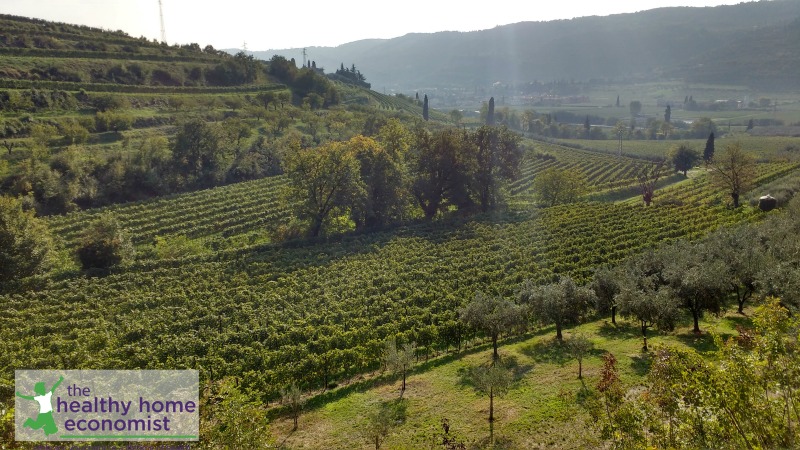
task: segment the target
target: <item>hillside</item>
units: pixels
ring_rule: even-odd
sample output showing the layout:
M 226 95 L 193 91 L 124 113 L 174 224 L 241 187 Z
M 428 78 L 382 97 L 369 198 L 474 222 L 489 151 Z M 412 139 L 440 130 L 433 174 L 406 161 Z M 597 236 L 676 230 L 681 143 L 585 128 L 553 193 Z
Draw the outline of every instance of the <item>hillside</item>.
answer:
M 404 413 L 380 430 L 387 448 L 440 448 L 442 418 L 450 420 L 453 435 L 473 448 L 579 448 L 612 446 L 619 436 L 599 430 L 611 408 L 594 420 L 586 407 L 600 402 L 597 384 L 605 351 L 617 354 L 620 378 L 612 393 L 629 406 L 613 413 L 628 424 L 620 433 L 645 435 L 627 448 L 737 447 L 738 437 L 712 406 L 734 399 L 761 403 L 735 405 L 779 430 L 758 448 L 790 448 L 800 437 L 792 422 L 799 412 L 800 376 L 794 371 L 760 371 L 764 366 L 800 367 L 795 331 L 800 323 L 783 320 L 769 343 L 744 326 L 763 325 L 756 308 L 768 296 L 778 297 L 795 312 L 800 302 L 798 231 L 800 179 L 799 138 L 753 136 L 714 128 L 711 119 L 680 122 L 647 140 L 642 128 L 611 128 L 628 107 L 593 108 L 606 117 L 570 112 L 514 111 L 503 105 L 484 114 L 431 109 L 414 95 L 390 95 L 329 79 L 289 58 L 228 55 L 211 48 L 167 46 L 114 32 L 0 15 L 0 397 L 0 449 L 34 446 L 13 441 L 25 421 L 15 388 L 17 369 L 196 369 L 200 375 L 198 448 L 359 448 L 359 443 L 380 445 L 381 436 L 370 437 L 373 405 L 395 405 Z M 680 351 L 717 349 L 712 331 L 743 338 L 740 371 L 759 371 L 734 388 L 703 397 L 683 395 L 697 403 L 679 414 L 681 432 L 674 443 L 659 403 L 626 415 L 645 388 L 649 368 L 668 361 L 662 343 Z M 527 39 L 557 39 L 530 47 L 584 55 L 569 20 L 524 33 L 525 24 L 484 35 L 437 33 L 453 47 L 452 66 L 467 71 L 475 62 L 456 58 L 464 35 L 487 62 L 493 51 L 501 62 L 500 36 L 512 28 Z M 497 404 L 497 426 L 486 439 L 487 397 L 474 392 L 492 344 L 500 365 L 513 368 L 514 386 Z M 710 131 L 717 131 L 715 159 L 681 165 L 654 163 L 678 145 L 703 149 Z M 585 354 L 585 380 L 576 380 L 568 349 L 560 343 L 562 327 L 568 343 L 580 329 L 596 346 Z M 786 2 L 775 2 L 758 14 L 752 4 L 712 23 L 718 30 L 735 29 L 744 13 L 769 24 Z M 394 401 L 398 349 L 405 368 L 414 360 L 406 400 Z M 668 9 L 637 23 L 639 28 L 686 19 L 686 9 Z M 289 391 L 308 401 L 299 429 L 290 430 Z M 741 160 L 739 183 L 724 183 L 726 154 Z M 586 18 L 584 39 L 598 38 L 603 18 Z M 741 42 L 722 30 L 703 51 Z M 774 194 L 777 211 L 764 212 L 755 205 L 764 193 Z M 683 374 L 722 358 L 703 352 Z M 417 34 L 395 50 L 401 55 L 427 39 Z M 384 41 L 364 41 L 352 48 L 377 53 Z M 789 22 L 770 42 L 776 46 L 796 25 Z M 564 62 L 557 70 L 582 70 L 577 62 Z M 137 439 L 193 436 L 126 435 Z M 662 115 L 661 105 L 647 104 L 648 112 Z M 503 74 L 489 64 L 484 77 Z M 738 111 L 758 118 L 769 111 Z M 118 435 L 91 435 L 98 443 Z M 625 45 L 645 47 L 645 38 Z M 614 17 L 620 24 L 637 15 Z M 435 76 L 451 77 L 446 67 Z
M 235 57 L 209 46 L 202 48 L 196 43 L 179 46 L 171 46 L 141 38 L 133 38 L 120 31 L 110 32 L 93 28 L 6 15 L 0 15 L 0 75 L 3 87 L 24 87 L 35 81 L 66 82 L 81 84 L 100 84 L 179 87 L 188 86 L 234 86 L 269 81 L 258 64 L 250 58 Z M 15 79 L 19 83 L 9 83 Z
M 511 84 L 566 79 L 581 81 L 593 79 L 660 79 L 665 77 L 718 83 L 734 81 L 774 87 L 797 87 L 800 82 L 790 76 L 798 67 L 794 50 L 798 43 L 792 22 L 800 16 L 800 4 L 790 0 L 778 0 L 708 8 L 664 8 L 636 13 L 545 22 L 523 22 L 475 32 L 443 32 L 428 34 L 410 34 L 389 40 L 363 40 L 334 47 L 311 47 L 307 49 L 310 59 L 331 72 L 342 63 L 353 63 L 365 73 L 375 89 L 421 89 L 434 87 L 467 88 L 486 86 L 498 81 Z M 293 57 L 301 54 L 301 49 L 277 49 L 254 53 L 258 58 L 270 58 L 274 53 Z M 726 61 L 735 61 L 740 65 L 724 64 L 725 69 L 714 69 Z M 730 75 L 731 70 L 742 74 Z

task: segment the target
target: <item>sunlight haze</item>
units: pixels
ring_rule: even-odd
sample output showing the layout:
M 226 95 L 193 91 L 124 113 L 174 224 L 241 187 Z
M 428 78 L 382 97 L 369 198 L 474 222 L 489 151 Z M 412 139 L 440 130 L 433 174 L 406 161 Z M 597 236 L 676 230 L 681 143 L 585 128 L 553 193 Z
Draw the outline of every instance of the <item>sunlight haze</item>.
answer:
M 636 2 L 596 2 L 589 4 L 581 0 L 567 0 L 556 2 L 520 2 L 504 0 L 491 2 L 461 1 L 427 1 L 413 0 L 395 3 L 373 2 L 354 0 L 339 2 L 259 2 L 239 0 L 219 2 L 180 0 L 162 0 L 167 41 L 171 44 L 197 43 L 203 46 L 210 44 L 217 48 L 241 48 L 245 42 L 250 51 L 317 46 L 335 46 L 363 39 L 398 37 L 408 33 L 428 33 L 440 31 L 472 31 L 525 21 L 545 21 L 585 16 L 624 13 L 669 6 L 692 6 L 697 7 L 739 3 L 735 1 L 713 0 L 644 0 Z M 3 0 L 1 13 L 124 31 L 134 37 L 144 36 L 150 39 L 161 39 L 158 0 Z

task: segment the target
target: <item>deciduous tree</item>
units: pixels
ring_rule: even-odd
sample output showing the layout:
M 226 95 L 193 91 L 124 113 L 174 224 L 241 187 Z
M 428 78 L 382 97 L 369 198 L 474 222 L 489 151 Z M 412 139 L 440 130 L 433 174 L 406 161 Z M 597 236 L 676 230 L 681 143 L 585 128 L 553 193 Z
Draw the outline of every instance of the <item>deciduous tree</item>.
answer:
M 458 126 L 463 118 L 463 114 L 460 110 L 456 109 L 454 109 L 450 111 L 449 116 L 450 114 L 450 119 Z
M 549 206 L 554 206 L 561 203 L 571 203 L 577 201 L 578 198 L 586 192 L 588 184 L 585 177 L 582 173 L 568 169 L 550 168 L 538 174 L 534 179 L 532 189 L 536 198 L 542 203 Z
M 354 205 L 362 202 L 365 195 L 365 188 L 360 176 L 360 166 L 355 154 L 345 143 L 333 142 L 315 148 L 296 148 L 289 150 L 284 160 L 284 169 L 289 179 L 289 195 L 295 205 L 297 218 L 310 221 L 309 235 L 313 237 L 320 236 L 325 222 L 334 211 L 345 213 Z
M 710 176 L 713 183 L 719 187 L 726 190 L 731 197 L 734 208 L 738 208 L 741 194 L 745 193 L 751 186 L 755 178 L 756 173 L 755 168 L 755 159 L 750 155 L 744 151 L 739 143 L 734 143 L 726 146 L 724 150 L 709 162 L 709 166 L 711 170 Z
M 0 291 L 9 282 L 27 277 L 42 272 L 47 268 L 49 256 L 52 252 L 53 244 L 47 226 L 40 220 L 35 217 L 33 212 L 23 210 L 21 201 L 7 196 L 0 196 Z
M 699 153 L 693 149 L 685 145 L 680 145 L 671 149 L 668 156 L 676 171 L 683 172 L 684 176 L 687 176 L 687 172 L 691 169 L 700 158 Z
M 391 142 L 400 148 L 389 150 L 385 149 L 380 143 L 371 138 L 358 135 L 347 141 L 346 145 L 355 156 L 359 163 L 361 181 L 366 193 L 362 202 L 353 204 L 351 208 L 351 217 L 356 224 L 356 228 L 371 228 L 380 227 L 403 218 L 407 201 L 406 190 L 406 178 L 403 164 L 404 158 L 402 142 Z
M 500 198 L 500 188 L 503 182 L 515 179 L 519 174 L 519 168 L 523 153 L 520 144 L 521 136 L 512 132 L 505 126 L 499 127 L 482 126 L 473 133 L 472 137 L 475 143 L 476 170 L 474 176 L 475 185 L 478 192 L 478 201 L 484 213 L 493 209 L 498 205 Z
M 650 206 L 651 202 L 652 202 L 657 183 L 663 174 L 664 161 L 660 161 L 644 167 L 643 167 L 637 178 L 640 189 L 645 206 Z
M 110 213 L 104 213 L 88 226 L 84 232 L 77 253 L 83 268 L 87 270 L 94 269 L 105 270 L 115 267 L 132 258 L 134 251 L 130 238 L 116 218 Z
M 203 186 L 209 186 L 221 179 L 229 164 L 229 157 L 220 141 L 220 132 L 217 126 L 198 119 L 192 119 L 180 126 L 172 150 L 173 163 L 180 174 L 186 177 L 187 184 L 197 184 Z
M 423 129 L 418 129 L 416 133 L 414 143 L 409 153 L 410 158 L 409 162 L 413 195 L 427 219 L 431 219 L 439 212 L 452 205 L 461 208 L 469 208 L 472 204 L 469 189 L 470 174 L 474 173 L 475 159 L 474 155 L 475 147 L 466 132 L 450 129 L 439 131 L 432 134 Z
M 709 135 L 716 132 L 716 125 L 710 118 L 704 117 L 693 121 L 689 131 L 689 136 L 700 139 Z

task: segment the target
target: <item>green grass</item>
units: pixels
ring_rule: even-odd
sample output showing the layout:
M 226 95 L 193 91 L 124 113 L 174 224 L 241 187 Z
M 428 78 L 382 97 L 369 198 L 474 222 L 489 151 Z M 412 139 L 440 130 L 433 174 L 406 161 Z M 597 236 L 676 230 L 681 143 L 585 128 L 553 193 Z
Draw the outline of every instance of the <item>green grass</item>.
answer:
M 610 352 L 617 356 L 621 379 L 628 389 L 643 385 L 650 358 L 641 352 L 642 341 L 638 326 L 619 318 L 615 327 L 608 319 L 600 319 L 565 331 L 565 339 L 578 330 L 588 335 L 595 348 L 583 362 L 583 381 L 577 379 L 577 361 L 570 358 L 555 337 L 553 327 L 546 327 L 524 337 L 510 340 L 499 348 L 503 362 L 514 368 L 516 381 L 506 396 L 495 400 L 494 438 L 497 448 L 596 448 L 602 445 L 581 400 L 587 388 L 594 389 L 603 353 Z M 441 419 L 448 418 L 450 425 L 450 435 L 458 437 L 470 448 L 486 448 L 489 439 L 488 397 L 476 393 L 463 377 L 468 368 L 490 363 L 491 347 L 484 344 L 455 356 L 449 355 L 425 364 L 409 377 L 405 394 L 406 420 L 391 431 L 384 448 L 395 449 L 433 448 L 442 441 Z M 359 432 L 365 422 L 365 415 L 369 405 L 398 398 L 400 381 L 396 376 L 386 374 L 339 388 L 347 392 L 340 397 L 308 408 L 300 418 L 298 431 L 291 432 L 291 418 L 279 417 L 269 425 L 274 437 L 289 448 L 367 448 L 368 441 Z M 648 343 L 652 349 L 662 345 L 686 347 L 705 352 L 715 349 L 710 331 L 725 337 L 734 334 L 736 325 L 749 320 L 745 317 L 730 313 L 720 318 L 709 316 L 701 323 L 702 335 L 692 334 L 688 316 L 684 321 L 686 325 L 670 333 L 650 331 Z

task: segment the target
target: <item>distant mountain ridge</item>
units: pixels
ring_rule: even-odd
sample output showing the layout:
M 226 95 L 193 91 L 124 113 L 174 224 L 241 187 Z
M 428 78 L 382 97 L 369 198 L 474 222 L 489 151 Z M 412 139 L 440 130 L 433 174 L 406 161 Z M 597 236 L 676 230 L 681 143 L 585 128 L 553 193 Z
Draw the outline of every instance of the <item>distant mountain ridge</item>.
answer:
M 688 81 L 739 83 L 762 87 L 800 88 L 800 51 L 800 0 L 773 0 L 714 7 L 674 7 L 600 17 L 596 16 L 546 22 L 522 22 L 481 31 L 463 32 L 413 33 L 398 38 L 361 40 L 335 47 L 307 47 L 308 58 L 331 73 L 342 64 L 355 64 L 375 89 L 419 89 L 435 87 L 455 87 L 472 88 L 497 82 L 517 84 L 533 81 L 609 79 L 682 79 Z M 279 49 L 252 52 L 257 58 L 268 59 L 277 54 L 302 61 L 302 49 Z

